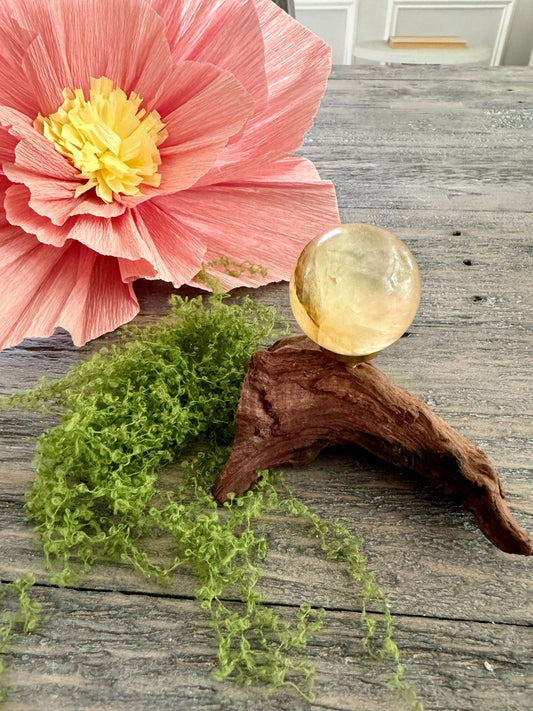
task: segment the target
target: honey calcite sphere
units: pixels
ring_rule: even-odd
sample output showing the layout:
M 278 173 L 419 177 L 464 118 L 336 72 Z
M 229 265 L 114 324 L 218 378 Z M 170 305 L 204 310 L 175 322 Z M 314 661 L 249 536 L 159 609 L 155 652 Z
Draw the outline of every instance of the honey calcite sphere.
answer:
M 343 224 L 312 240 L 303 250 L 297 262 L 290 281 L 290 294 L 291 306 L 298 324 L 311 339 L 324 348 L 342 356 L 361 357 L 376 353 L 396 341 L 406 330 L 413 320 L 419 305 L 421 289 L 419 272 L 415 260 L 406 245 L 390 232 L 368 224 Z

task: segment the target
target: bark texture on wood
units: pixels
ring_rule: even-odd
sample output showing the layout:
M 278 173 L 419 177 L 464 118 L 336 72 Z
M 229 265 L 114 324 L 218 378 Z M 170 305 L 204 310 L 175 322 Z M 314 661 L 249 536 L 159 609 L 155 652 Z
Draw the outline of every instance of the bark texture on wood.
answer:
M 529 535 L 514 519 L 505 502 L 505 497 L 497 471 L 483 452 L 449 426 L 417 398 L 395 384 L 369 362 L 351 368 L 328 357 L 306 336 L 281 339 L 268 351 L 259 351 L 254 354 L 244 382 L 236 417 L 236 435 L 230 456 L 214 487 L 216 501 L 225 502 L 230 492 L 241 495 L 255 482 L 261 470 L 277 466 L 310 462 L 327 446 L 354 443 L 392 464 L 410 469 L 427 478 L 432 486 L 460 499 L 468 510 L 472 512 L 480 529 L 491 542 L 505 552 L 532 556 L 533 548 Z

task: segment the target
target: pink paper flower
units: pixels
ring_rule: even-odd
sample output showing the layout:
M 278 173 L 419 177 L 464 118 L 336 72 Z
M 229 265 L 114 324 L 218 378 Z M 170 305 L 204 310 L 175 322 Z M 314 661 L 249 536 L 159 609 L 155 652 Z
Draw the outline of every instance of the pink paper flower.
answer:
M 329 47 L 268 0 L 2 0 L 0 15 L 0 349 L 17 343 L 27 336 L 49 336 L 58 325 L 68 330 L 77 346 L 132 319 L 139 310 L 132 284 L 136 278 L 164 279 L 178 286 L 189 283 L 204 263 L 222 257 L 266 266 L 269 276 L 243 274 L 239 279 L 221 273 L 226 288 L 286 279 L 302 247 L 318 233 L 339 222 L 333 185 L 321 180 L 310 161 L 292 155 L 300 145 L 323 95 L 330 66 Z

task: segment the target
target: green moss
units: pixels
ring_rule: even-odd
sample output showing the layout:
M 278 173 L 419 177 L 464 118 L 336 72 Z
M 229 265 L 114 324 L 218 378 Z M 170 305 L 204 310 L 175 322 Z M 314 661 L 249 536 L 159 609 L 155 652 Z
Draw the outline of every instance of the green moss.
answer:
M 27 513 L 35 523 L 53 582 L 70 586 L 97 561 L 129 563 L 145 576 L 165 584 L 178 567 L 187 566 L 197 577 L 196 599 L 211 617 L 218 644 L 218 679 L 230 678 L 242 685 L 259 683 L 271 689 L 290 684 L 308 699 L 313 698 L 313 669 L 298 653 L 322 624 L 323 612 L 303 604 L 291 623 L 282 621 L 272 607 L 264 606 L 257 585 L 267 545 L 258 523 L 266 512 L 283 511 L 304 519 L 329 558 L 343 560 L 363 594 L 364 647 L 376 658 L 390 658 L 394 665 L 393 683 L 407 696 L 410 691 L 401 679 L 398 649 L 392 639 L 392 620 L 386 600 L 367 569 L 360 542 L 338 523 L 326 523 L 290 494 L 280 473 L 265 472 L 252 491 L 220 508 L 211 496 L 211 488 L 226 459 L 233 436 L 233 420 L 244 375 L 253 351 L 275 336 L 275 311 L 245 298 L 240 305 L 231 305 L 215 293 L 207 309 L 200 298 L 188 300 L 173 296 L 170 316 L 147 329 L 127 328 L 123 345 L 105 349 L 72 370 L 58 383 L 42 381 L 30 391 L 0 401 L 0 408 L 15 407 L 58 412 L 59 424 L 38 437 L 36 459 L 37 476 L 27 499 Z M 151 553 L 149 543 L 156 538 L 168 542 L 164 555 Z M 379 603 L 383 615 L 372 619 L 365 610 L 370 602 Z M 174 476 L 169 484 L 162 473 L 171 462 Z M 226 601 L 237 597 L 243 603 L 235 606 Z M 381 620 L 384 629 L 376 637 L 376 628 Z M 417 709 L 415 696 L 408 702 Z
M 0 594 L 3 610 L 0 616 L 0 656 L 9 651 L 12 634 L 18 630 L 24 633 L 32 632 L 42 618 L 41 613 L 41 604 L 31 599 L 27 592 L 33 585 L 35 581 L 33 575 L 27 574 L 10 583 L 0 583 Z M 4 672 L 4 665 L 0 658 L 0 675 Z M 0 687 L 0 701 L 4 700 L 4 692 Z

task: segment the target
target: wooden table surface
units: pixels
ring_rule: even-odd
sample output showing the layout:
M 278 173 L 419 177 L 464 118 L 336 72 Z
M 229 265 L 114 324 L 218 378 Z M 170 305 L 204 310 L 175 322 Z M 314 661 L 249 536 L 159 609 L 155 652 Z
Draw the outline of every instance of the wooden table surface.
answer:
M 378 357 L 377 366 L 422 399 L 455 428 L 481 446 L 498 466 L 511 508 L 520 524 L 533 531 L 532 365 L 533 319 L 533 70 L 525 68 L 447 68 L 413 67 L 338 67 L 333 73 L 323 105 L 302 150 L 336 186 L 343 222 L 368 221 L 395 231 L 412 249 L 423 275 L 423 299 L 409 337 L 402 339 Z M 35 594 L 51 617 L 33 636 L 16 636 L 6 660 L 7 711 L 133 711 L 330 709 L 395 711 L 402 708 L 398 698 L 385 688 L 383 670 L 360 653 L 359 598 L 342 566 L 327 562 L 305 531 L 281 515 L 265 523 L 270 549 L 260 587 L 265 600 L 287 615 L 304 601 L 327 608 L 326 627 L 311 641 L 306 658 L 316 665 L 316 702 L 312 705 L 290 691 L 265 698 L 259 690 L 214 681 L 215 641 L 206 615 L 193 599 L 194 580 L 185 573 L 177 574 L 169 588 L 161 589 L 123 567 L 97 566 L 76 589 L 59 589 L 49 584 L 38 545 L 23 512 L 24 495 L 31 483 L 34 437 L 49 421 L 37 415 L 8 412 L 0 418 L 0 580 L 9 581 L 30 569 L 38 575 Z M 364 540 L 367 557 L 391 603 L 407 677 L 417 688 L 427 710 L 526 711 L 533 709 L 533 559 L 504 554 L 490 545 L 461 506 L 434 493 L 419 479 L 348 448 L 324 453 L 313 466 L 287 471 L 292 491 L 326 519 L 337 517 Z M 41 375 L 60 377 L 70 366 L 115 338 L 112 334 L 76 350 L 65 333 L 46 340 L 31 340 L 0 355 L 0 390 L 3 395 L 30 386 Z M 167 286 L 141 283 L 141 324 L 149 323 L 166 308 Z M 279 283 L 254 292 L 253 296 L 276 305 L 290 319 L 287 285 Z

